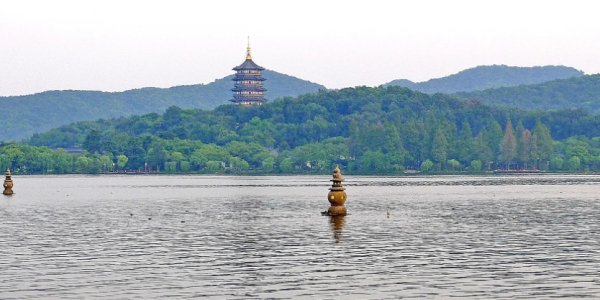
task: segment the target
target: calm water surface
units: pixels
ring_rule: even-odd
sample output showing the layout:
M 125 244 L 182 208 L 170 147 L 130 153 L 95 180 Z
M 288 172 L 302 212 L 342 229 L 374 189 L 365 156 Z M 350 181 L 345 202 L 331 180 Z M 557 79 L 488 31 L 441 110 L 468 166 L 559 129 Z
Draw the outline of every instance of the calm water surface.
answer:
M 327 209 L 328 176 L 267 177 L 173 176 L 15 176 L 15 196 L 0 198 L 0 299 L 82 298 L 139 299 L 162 298 L 305 298 L 309 299 L 346 298 L 374 299 L 397 298 L 554 298 L 600 298 L 600 176 L 426 177 L 392 178 L 368 177 L 347 177 L 349 215 L 339 220 L 321 216 L 319 212 Z

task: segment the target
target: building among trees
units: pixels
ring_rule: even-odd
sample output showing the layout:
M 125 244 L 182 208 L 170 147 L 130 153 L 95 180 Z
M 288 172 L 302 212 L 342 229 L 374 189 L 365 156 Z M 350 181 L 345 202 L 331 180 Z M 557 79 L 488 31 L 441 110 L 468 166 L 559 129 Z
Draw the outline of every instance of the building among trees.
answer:
M 239 105 L 248 106 L 254 106 L 261 105 L 266 101 L 264 98 L 264 93 L 266 90 L 263 86 L 263 82 L 266 79 L 262 77 L 262 71 L 266 69 L 253 62 L 251 55 L 251 48 L 248 40 L 247 52 L 245 61 L 240 65 L 232 69 L 236 72 L 233 79 L 234 83 L 233 94 L 233 99 L 229 100 Z

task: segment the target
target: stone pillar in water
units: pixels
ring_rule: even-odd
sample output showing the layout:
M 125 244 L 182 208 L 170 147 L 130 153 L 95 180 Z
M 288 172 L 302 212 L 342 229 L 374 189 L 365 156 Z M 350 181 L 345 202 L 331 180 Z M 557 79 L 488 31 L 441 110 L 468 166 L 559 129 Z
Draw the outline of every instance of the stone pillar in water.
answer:
M 331 205 L 327 211 L 327 215 L 334 216 L 343 216 L 347 214 L 347 211 L 344 205 L 346 201 L 347 197 L 345 189 L 342 185 L 343 177 L 340 170 L 339 165 L 337 165 L 333 173 L 333 179 L 331 180 L 333 183 L 328 194 L 328 200 Z
M 6 177 L 3 184 L 4 189 L 3 194 L 6 195 L 11 195 L 14 193 L 12 189 L 13 187 L 13 181 L 12 181 L 10 169 L 7 169 L 6 173 L 5 174 Z

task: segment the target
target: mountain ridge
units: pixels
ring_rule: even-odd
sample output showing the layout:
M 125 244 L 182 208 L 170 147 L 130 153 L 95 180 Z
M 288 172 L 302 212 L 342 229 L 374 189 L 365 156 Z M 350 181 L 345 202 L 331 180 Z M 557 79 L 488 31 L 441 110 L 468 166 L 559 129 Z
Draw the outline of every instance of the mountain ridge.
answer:
M 211 109 L 229 102 L 233 85 L 231 79 L 234 75 L 230 75 L 207 84 L 183 85 L 166 88 L 147 87 L 115 92 L 80 90 L 52 90 L 29 95 L 0 97 L 0 104 L 3 108 L 4 115 L 0 120 L 0 127 L 5 129 L 0 134 L 0 140 L 17 140 L 29 137 L 35 133 L 41 132 L 77 121 L 92 120 L 102 118 L 106 119 L 155 112 L 160 112 L 171 106 L 178 106 L 184 108 Z M 268 100 L 289 96 L 296 96 L 307 93 L 312 93 L 326 88 L 322 85 L 270 70 L 265 70 L 264 75 L 266 79 L 265 86 L 267 90 L 266 96 Z
M 583 72 L 571 67 L 550 65 L 546 66 L 521 67 L 502 65 L 483 65 L 460 71 L 454 74 L 421 82 L 415 82 L 405 79 L 398 79 L 384 84 L 384 86 L 397 85 L 430 94 L 435 93 L 449 93 L 466 92 L 493 88 L 535 84 L 557 79 L 562 79 L 583 76 Z
M 454 96 L 462 100 L 475 100 L 487 105 L 533 110 L 542 110 L 583 109 L 596 114 L 600 114 L 600 74 L 593 74 L 564 79 L 558 79 L 537 84 L 495 88 L 480 91 L 464 92 L 455 93 Z
M 167 88 L 147 87 L 115 92 L 80 90 L 55 90 L 21 96 L 0 97 L 0 104 L 3 108 L 4 114 L 0 120 L 0 124 L 5 130 L 0 133 L 0 141 L 21 140 L 34 134 L 74 122 L 101 119 L 109 119 L 155 112 L 161 112 L 171 106 L 186 108 L 212 109 L 220 105 L 229 103 L 231 96 L 232 80 L 233 74 L 206 84 L 180 85 Z M 504 65 L 474 67 L 445 77 L 425 81 L 431 87 L 437 84 L 438 88 L 429 92 L 440 92 L 440 89 L 454 90 L 461 85 L 464 89 L 469 90 L 474 87 L 495 86 L 510 83 L 514 86 L 542 80 L 550 81 L 558 79 L 587 77 L 582 72 L 570 67 L 560 66 L 525 67 L 511 67 Z M 267 79 L 264 86 L 268 89 L 265 97 L 269 100 L 288 96 L 292 97 L 307 93 L 311 93 L 327 89 L 322 85 L 266 69 L 263 73 Z M 461 99 L 478 99 L 491 105 L 508 106 L 512 105 L 528 109 L 544 109 L 548 107 L 528 105 L 522 100 L 510 100 L 521 98 L 512 95 L 495 96 L 482 93 L 470 95 L 473 91 L 460 91 L 455 93 L 445 92 Z M 561 106 L 548 106 L 556 109 L 569 108 L 583 108 L 597 111 L 594 102 L 600 102 L 600 91 L 590 87 L 586 102 L 592 98 L 592 104 L 583 105 L 573 104 L 568 101 L 569 95 L 561 96 Z M 395 82 L 410 89 L 419 91 L 419 84 L 406 80 L 396 80 Z M 555 95 L 545 93 L 546 99 L 538 99 L 540 103 L 551 101 Z M 520 74 L 512 79 L 511 74 Z M 579 92 L 571 89 L 571 93 Z

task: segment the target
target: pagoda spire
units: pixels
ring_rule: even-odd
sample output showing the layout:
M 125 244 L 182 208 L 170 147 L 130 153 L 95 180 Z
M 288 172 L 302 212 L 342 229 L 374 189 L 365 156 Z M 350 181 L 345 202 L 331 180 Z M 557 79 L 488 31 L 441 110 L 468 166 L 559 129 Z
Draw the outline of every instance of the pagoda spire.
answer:
M 247 44 L 247 51 L 246 60 L 252 60 L 251 54 L 250 39 L 248 35 Z
M 236 73 L 233 78 L 234 84 L 233 93 L 233 97 L 230 101 L 240 105 L 247 106 L 261 105 L 267 100 L 263 97 L 266 90 L 263 85 L 264 78 L 261 72 L 265 70 L 264 68 L 258 65 L 252 60 L 250 43 L 248 36 L 247 52 L 245 61 L 241 64 L 232 69 L 237 72 Z

